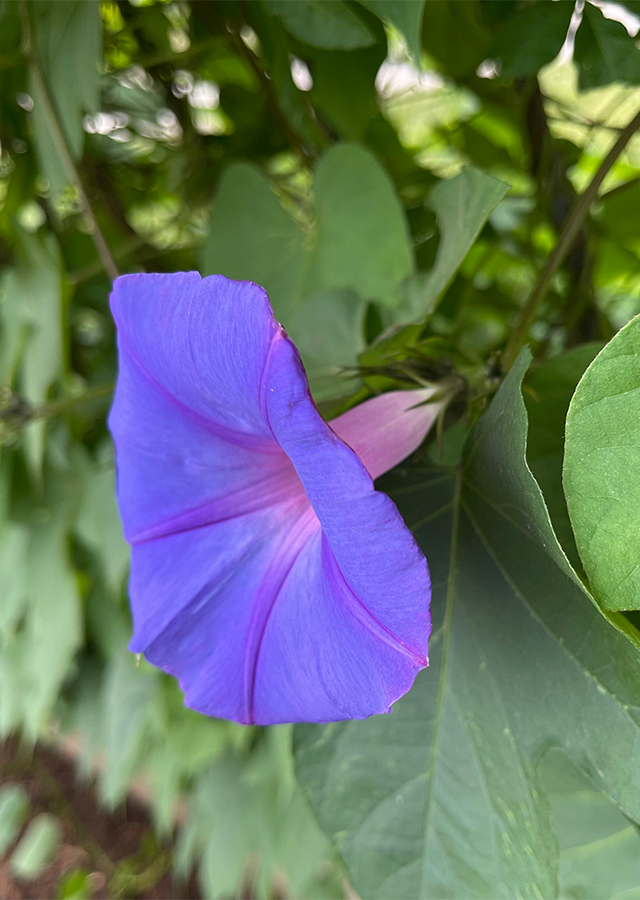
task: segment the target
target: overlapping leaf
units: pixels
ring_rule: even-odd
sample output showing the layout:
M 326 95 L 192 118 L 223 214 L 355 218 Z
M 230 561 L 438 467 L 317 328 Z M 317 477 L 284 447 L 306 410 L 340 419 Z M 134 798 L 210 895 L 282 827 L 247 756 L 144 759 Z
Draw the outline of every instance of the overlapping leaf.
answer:
M 264 175 L 244 163 L 231 166 L 222 176 L 202 265 L 206 273 L 223 272 L 235 278 L 252 280 L 266 287 L 276 313 L 298 345 L 307 364 L 315 395 L 320 400 L 345 390 L 341 379 L 326 380 L 345 366 L 353 366 L 363 346 L 362 324 L 366 301 L 379 301 L 388 323 L 422 320 L 433 310 L 493 210 L 508 190 L 508 185 L 471 167 L 436 186 L 428 201 L 436 213 L 441 234 L 438 252 L 432 271 L 414 274 L 414 262 L 406 220 L 388 177 L 371 154 L 354 144 L 337 144 L 320 159 L 314 177 L 315 219 L 305 234 L 280 204 Z
M 538 772 L 551 805 L 553 827 L 557 837 L 560 851 L 558 871 L 559 895 L 577 900 L 590 900 L 594 897 L 630 898 L 638 895 L 640 888 L 640 829 L 622 813 L 608 797 L 604 795 L 580 769 L 558 750 L 552 750 L 542 758 Z
M 567 435 L 564 468 L 564 484 L 568 506 L 579 552 L 595 596 L 606 610 L 640 609 L 640 467 L 638 463 L 638 449 L 640 445 L 640 317 L 636 317 L 609 342 L 592 363 L 579 383 L 569 408 L 566 426 Z
M 542 490 L 555 532 L 574 568 L 579 569 L 580 564 L 562 487 L 562 468 L 564 452 L 565 420 L 572 396 L 580 379 L 601 348 L 599 344 L 591 343 L 579 346 L 540 365 L 528 375 L 523 393 L 530 424 L 527 458 L 532 471 Z
M 468 167 L 455 177 L 438 183 L 431 193 L 428 202 L 436 215 L 441 236 L 434 265 L 430 272 L 418 274 L 407 286 L 397 317 L 401 321 L 419 320 L 430 314 L 457 271 L 490 215 L 509 190 L 509 185 L 475 168 Z

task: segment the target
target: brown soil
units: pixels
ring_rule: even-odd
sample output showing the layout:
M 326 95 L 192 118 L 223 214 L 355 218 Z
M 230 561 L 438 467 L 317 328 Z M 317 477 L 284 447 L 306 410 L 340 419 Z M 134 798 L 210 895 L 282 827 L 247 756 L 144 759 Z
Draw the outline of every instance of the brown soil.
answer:
M 129 898 L 144 900 L 196 900 L 200 897 L 194 877 L 187 886 L 178 884 L 171 879 L 171 844 L 161 844 L 155 836 L 148 813 L 140 802 L 131 798 L 115 811 L 108 811 L 99 805 L 94 784 L 78 779 L 72 761 L 40 746 L 31 751 L 21 750 L 17 741 L 10 739 L 0 745 L 0 786 L 11 783 L 23 785 L 29 796 L 31 804 L 29 817 L 20 834 L 24 833 L 29 821 L 37 814 L 45 812 L 55 815 L 62 825 L 63 841 L 55 859 L 36 879 L 26 882 L 14 878 L 8 865 L 17 840 L 0 861 L 0 900 L 56 900 L 60 895 L 60 884 L 66 873 L 75 869 L 89 871 L 94 900 L 117 900 Z

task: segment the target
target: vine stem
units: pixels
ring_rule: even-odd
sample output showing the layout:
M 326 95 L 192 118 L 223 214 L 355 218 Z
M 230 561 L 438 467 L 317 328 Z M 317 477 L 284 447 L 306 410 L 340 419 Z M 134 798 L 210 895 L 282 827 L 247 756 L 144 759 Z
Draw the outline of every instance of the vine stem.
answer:
M 0 426 L 5 422 L 9 423 L 7 430 L 15 432 L 37 420 L 46 419 L 73 411 L 76 406 L 96 400 L 113 397 L 114 385 L 107 384 L 87 390 L 84 394 L 76 396 L 63 398 L 37 407 L 28 407 L 17 398 L 17 406 L 7 405 L 3 409 L 0 405 Z
M 112 397 L 114 390 L 114 384 L 109 384 L 87 390 L 84 394 L 51 402 L 35 408 L 31 412 L 29 416 L 29 420 L 48 418 L 65 413 L 72 410 L 77 406 L 83 403 L 99 399 Z
M 570 250 L 604 179 L 634 134 L 640 127 L 640 110 L 620 133 L 618 138 L 600 166 L 584 192 L 578 197 L 566 220 L 555 247 L 549 256 L 539 277 L 520 315 L 518 322 L 505 350 L 503 360 L 503 368 L 505 372 L 511 368 L 526 338 L 530 326 L 540 303 L 546 294 L 552 278 Z
M 100 228 L 90 203 L 79 171 L 75 163 L 52 97 L 48 89 L 35 43 L 32 38 L 27 4 L 28 0 L 23 0 L 21 7 L 25 41 L 26 54 L 30 64 L 34 85 L 38 93 L 42 108 L 49 125 L 50 134 L 57 153 L 69 179 L 78 189 L 83 210 L 89 224 L 92 239 L 103 268 L 111 281 L 118 277 L 119 271 Z
M 286 116 L 281 109 L 274 93 L 270 78 L 266 74 L 253 51 L 245 45 L 239 33 L 234 33 L 236 47 L 240 51 L 251 67 L 259 82 L 264 93 L 271 112 L 289 143 L 309 165 L 313 160 L 314 155 L 299 136 L 290 124 Z

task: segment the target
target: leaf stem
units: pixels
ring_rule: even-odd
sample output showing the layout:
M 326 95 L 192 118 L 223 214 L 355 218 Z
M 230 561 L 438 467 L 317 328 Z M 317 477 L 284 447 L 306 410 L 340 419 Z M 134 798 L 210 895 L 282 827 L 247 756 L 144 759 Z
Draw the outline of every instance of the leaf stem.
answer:
M 504 353 L 503 368 L 505 372 L 510 369 L 526 339 L 528 331 L 539 305 L 546 293 L 553 277 L 571 248 L 604 179 L 634 134 L 640 127 L 640 110 L 622 131 L 585 190 L 578 198 L 567 218 L 557 242 L 546 263 L 520 315 L 518 322 Z
M 239 33 L 234 33 L 236 47 L 240 51 L 251 67 L 258 80 L 272 114 L 290 145 L 302 158 L 309 165 L 314 159 L 314 152 L 297 133 L 289 122 L 286 115 L 282 110 L 274 92 L 271 80 L 267 75 L 252 50 L 245 45 Z
M 114 387 L 112 384 L 109 384 L 91 389 L 80 395 L 51 402 L 35 408 L 31 412 L 30 419 L 40 419 L 47 418 L 64 413 L 85 402 L 90 402 L 97 399 L 109 398 L 113 395 Z
M 31 68 L 34 85 L 38 93 L 44 114 L 48 122 L 51 138 L 61 163 L 70 181 L 77 187 L 84 213 L 88 221 L 93 242 L 105 272 L 112 282 L 120 274 L 100 228 L 90 203 L 79 171 L 75 163 L 55 106 L 55 102 L 48 89 L 36 45 L 31 33 L 27 0 L 23 0 L 21 7 L 27 57 Z
M 53 401 L 37 407 L 31 407 L 23 403 L 18 397 L 10 396 L 9 401 L 0 406 L 0 427 L 4 433 L 18 431 L 35 420 L 45 419 L 71 411 L 79 405 L 103 398 L 112 398 L 114 387 L 111 383 L 90 389 L 82 394 Z M 5 422 L 7 427 L 2 427 Z

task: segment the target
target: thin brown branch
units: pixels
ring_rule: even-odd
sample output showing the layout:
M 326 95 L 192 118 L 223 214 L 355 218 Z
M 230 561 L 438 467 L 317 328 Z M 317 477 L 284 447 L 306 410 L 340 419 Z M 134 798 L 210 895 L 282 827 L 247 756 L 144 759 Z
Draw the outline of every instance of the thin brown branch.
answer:
M 307 163 L 312 163 L 317 155 L 315 149 L 307 144 L 303 137 L 299 135 L 280 106 L 272 81 L 264 69 L 259 58 L 244 42 L 239 31 L 234 29 L 231 33 L 236 48 L 248 63 L 252 69 L 262 89 L 268 106 L 273 116 L 290 145 Z
M 571 248 L 606 176 L 632 137 L 640 126 L 640 110 L 621 132 L 617 140 L 603 161 L 586 189 L 578 198 L 567 218 L 558 240 L 543 269 L 521 313 L 515 329 L 505 350 L 503 361 L 503 370 L 508 371 L 515 360 L 525 340 L 539 305 L 544 298 L 553 277 Z
M 53 99 L 48 88 L 35 42 L 30 32 L 30 24 L 27 0 L 23 0 L 23 26 L 25 30 L 25 45 L 36 91 L 49 127 L 49 132 L 60 161 L 70 182 L 75 185 L 79 193 L 84 215 L 88 221 L 93 242 L 105 272 L 112 281 L 118 276 L 119 272 L 97 221 L 89 200 L 79 171 L 74 160 Z
M 63 414 L 72 410 L 79 405 L 98 399 L 110 399 L 114 391 L 114 384 L 108 384 L 90 389 L 79 395 L 58 400 L 47 403 L 32 410 L 30 419 L 41 419 Z
M 72 411 L 77 407 L 83 404 L 102 399 L 110 400 L 114 390 L 113 384 L 107 384 L 98 387 L 92 388 L 77 396 L 63 398 L 35 407 L 31 407 L 15 395 L 8 392 L 8 396 L 1 398 L 0 413 L 0 435 L 4 437 L 8 434 L 17 432 L 34 421 L 46 419 Z

